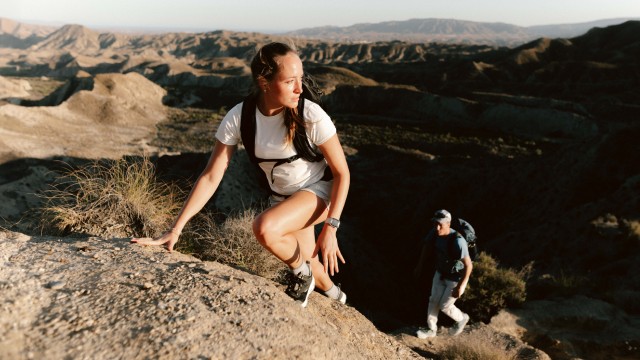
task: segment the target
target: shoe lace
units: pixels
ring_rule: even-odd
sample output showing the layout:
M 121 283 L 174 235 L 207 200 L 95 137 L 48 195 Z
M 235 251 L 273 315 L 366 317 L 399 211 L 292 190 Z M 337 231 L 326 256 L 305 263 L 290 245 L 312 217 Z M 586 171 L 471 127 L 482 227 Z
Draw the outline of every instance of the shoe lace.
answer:
M 287 292 L 297 293 L 300 289 L 300 285 L 304 284 L 304 280 L 299 273 L 299 275 L 297 275 L 292 273 L 288 273 L 287 278 Z

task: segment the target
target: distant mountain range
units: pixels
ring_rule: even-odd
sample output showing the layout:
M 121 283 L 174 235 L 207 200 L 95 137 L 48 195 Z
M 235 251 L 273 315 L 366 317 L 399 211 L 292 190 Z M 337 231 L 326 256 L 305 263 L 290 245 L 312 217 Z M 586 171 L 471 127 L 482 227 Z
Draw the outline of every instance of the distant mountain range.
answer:
M 429 18 L 425 19 L 414 19 L 403 21 L 392 21 L 376 23 L 366 23 L 343 27 L 330 26 L 309 28 L 284 33 L 288 36 L 339 42 L 362 42 L 391 41 L 396 40 L 408 42 L 429 42 L 471 44 L 483 44 L 505 46 L 519 45 L 540 37 L 565 38 L 581 35 L 594 27 L 603 27 L 619 24 L 629 20 L 636 20 L 640 18 L 622 18 L 598 20 L 589 22 L 570 24 L 545 25 L 524 27 L 503 23 L 488 23 L 448 19 Z
M 25 48 L 34 44 L 45 38 L 49 34 L 55 31 L 58 28 L 50 26 L 36 25 L 27 24 L 4 18 L 0 18 L 0 47 L 21 48 Z
M 310 39 L 333 42 L 354 43 L 385 41 L 400 41 L 416 43 L 479 44 L 514 47 L 541 37 L 556 38 L 567 38 L 582 35 L 592 28 L 619 24 L 629 20 L 640 20 L 640 18 L 625 18 L 605 19 L 582 23 L 547 25 L 524 27 L 503 23 L 488 23 L 448 19 L 429 18 L 401 21 L 391 21 L 376 23 L 366 23 L 343 27 L 331 26 L 308 28 L 272 35 L 287 37 Z M 25 24 L 10 19 L 0 18 L 0 47 L 21 48 L 25 49 L 43 40 L 61 28 L 50 26 Z M 91 30 L 83 26 L 73 25 L 64 25 L 65 30 L 84 28 L 83 32 L 90 32 L 103 37 L 99 41 L 103 47 L 107 43 L 117 41 L 114 34 L 119 38 L 135 37 L 131 33 L 127 35 L 116 32 L 106 32 Z M 147 38 L 155 36 L 147 33 Z M 107 33 L 111 39 L 105 39 Z M 93 47 L 97 44 L 85 44 Z M 156 36 L 163 33 L 157 32 Z

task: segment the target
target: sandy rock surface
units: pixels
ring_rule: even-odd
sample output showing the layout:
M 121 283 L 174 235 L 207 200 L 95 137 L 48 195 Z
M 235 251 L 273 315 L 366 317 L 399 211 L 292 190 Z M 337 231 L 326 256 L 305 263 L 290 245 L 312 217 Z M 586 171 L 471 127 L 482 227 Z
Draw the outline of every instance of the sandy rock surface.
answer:
M 0 76 L 0 97 L 2 99 L 15 97 L 16 98 L 26 97 L 30 95 L 29 92 L 31 89 L 29 82 L 25 80 L 13 80 Z
M 93 90 L 89 91 L 79 91 L 58 106 L 49 106 L 27 107 L 9 104 L 0 107 L 0 161 L 27 157 L 44 158 L 63 154 L 85 158 L 118 157 L 128 153 L 143 152 L 152 149 L 146 144 L 156 133 L 155 124 L 164 119 L 167 113 L 162 103 L 162 98 L 167 92 L 137 73 L 125 74 L 102 74 L 95 77 Z
M 13 232 L 1 232 L 0 240 L 0 359 L 105 359 L 109 358 L 132 359 L 148 358 L 249 359 L 334 358 L 357 359 L 408 359 L 420 356 L 393 338 L 379 331 L 361 314 L 353 308 L 328 299 L 317 292 L 311 295 L 308 307 L 303 309 L 285 294 L 283 286 L 260 277 L 213 262 L 203 262 L 191 256 L 178 253 L 168 253 L 164 249 L 130 244 L 128 239 L 33 237 Z

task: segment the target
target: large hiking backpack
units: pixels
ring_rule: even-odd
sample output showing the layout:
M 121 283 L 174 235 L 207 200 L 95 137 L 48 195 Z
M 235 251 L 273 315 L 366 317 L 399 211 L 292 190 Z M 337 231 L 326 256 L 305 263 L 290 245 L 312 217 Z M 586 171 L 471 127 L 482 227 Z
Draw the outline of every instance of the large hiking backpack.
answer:
M 276 159 L 264 159 L 256 157 L 255 151 L 256 118 L 255 114 L 257 102 L 257 96 L 253 95 L 249 95 L 244 100 L 241 116 L 241 122 L 240 126 L 242 142 L 250 159 L 256 166 L 262 162 L 275 162 L 271 173 L 271 177 L 267 177 L 268 184 L 262 184 L 267 187 L 268 191 L 275 195 L 284 196 L 273 191 L 269 185 L 274 182 L 273 173 L 274 168 L 283 164 L 292 162 L 301 158 L 311 162 L 316 162 L 324 160 L 324 156 L 320 153 L 314 151 L 309 142 L 305 128 L 298 127 L 292 141 L 297 154 L 288 158 Z M 300 98 L 297 109 L 299 116 L 303 117 L 305 97 L 315 98 L 311 90 L 307 86 L 303 84 L 303 92 Z M 329 180 L 333 178 L 330 168 L 327 166 L 324 176 L 321 180 Z
M 467 242 L 470 257 L 472 261 L 475 261 L 478 255 L 477 241 L 477 237 L 474 229 L 469 222 L 460 218 L 455 217 L 451 221 L 451 228 L 460 234 Z M 450 246 L 450 255 L 453 250 Z

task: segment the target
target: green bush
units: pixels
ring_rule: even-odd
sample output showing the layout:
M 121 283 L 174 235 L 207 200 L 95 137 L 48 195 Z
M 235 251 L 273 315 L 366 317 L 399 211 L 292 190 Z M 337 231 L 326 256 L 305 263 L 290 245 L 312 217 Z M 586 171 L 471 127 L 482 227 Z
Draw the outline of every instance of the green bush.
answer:
M 529 271 L 528 267 L 518 272 L 511 269 L 507 269 L 499 268 L 496 260 L 486 253 L 480 253 L 477 260 L 473 264 L 473 270 L 466 290 L 459 302 L 462 309 L 469 314 L 472 319 L 487 322 L 503 308 L 517 306 L 523 303 L 526 298 L 526 278 Z
M 148 158 L 126 158 L 115 160 L 95 161 L 75 169 L 68 165 L 48 191 L 41 194 L 45 204 L 42 210 L 41 222 L 43 231 L 61 234 L 82 233 L 100 236 L 135 236 L 154 237 L 158 236 L 169 227 L 173 218 L 182 205 L 182 192 L 175 186 L 157 182 L 155 178 L 155 168 Z

